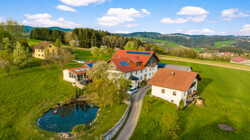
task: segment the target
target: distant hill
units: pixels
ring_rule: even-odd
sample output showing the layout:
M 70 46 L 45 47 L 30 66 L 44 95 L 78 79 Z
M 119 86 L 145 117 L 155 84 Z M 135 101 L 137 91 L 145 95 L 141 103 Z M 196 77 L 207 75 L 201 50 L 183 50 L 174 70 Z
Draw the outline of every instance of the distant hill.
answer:
M 199 48 L 206 48 L 217 47 L 222 41 L 222 45 L 220 46 L 219 47 L 229 47 L 233 46 L 232 43 L 235 43 L 234 46 L 237 46 L 241 48 L 248 49 L 250 48 L 246 47 L 250 44 L 250 36 L 237 36 L 229 35 L 225 36 L 217 35 L 191 35 L 179 33 L 165 34 L 163 34 L 155 32 L 136 32 L 132 33 L 124 34 L 119 34 L 119 35 L 128 37 L 132 37 L 137 38 L 149 43 L 157 44 L 161 43 L 158 41 L 164 41 L 176 43 L 173 45 L 181 45 L 186 47 Z M 227 43 L 228 44 L 223 45 L 226 41 Z M 240 43 L 240 42 L 244 42 L 245 43 Z M 144 38 L 149 38 L 147 39 Z
M 70 29 L 58 27 L 45 27 L 52 30 L 58 29 L 56 30 L 67 31 L 73 31 L 73 29 Z M 44 28 L 42 27 L 34 27 L 28 26 L 24 26 L 26 33 L 29 33 L 32 29 L 37 28 Z

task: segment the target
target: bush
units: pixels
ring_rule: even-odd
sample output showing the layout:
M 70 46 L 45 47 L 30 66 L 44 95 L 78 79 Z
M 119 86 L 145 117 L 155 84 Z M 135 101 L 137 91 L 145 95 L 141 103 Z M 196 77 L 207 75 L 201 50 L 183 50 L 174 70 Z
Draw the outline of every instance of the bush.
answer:
M 84 130 L 88 127 L 84 124 L 80 124 L 82 125 L 77 125 L 73 128 L 71 133 L 74 135 L 77 134 L 84 132 Z
M 144 79 L 141 83 L 141 86 L 145 86 L 147 83 Z
M 73 54 L 72 57 L 72 59 L 78 59 L 78 54 Z
M 182 98 L 179 103 L 179 110 L 182 110 L 184 107 L 184 100 Z

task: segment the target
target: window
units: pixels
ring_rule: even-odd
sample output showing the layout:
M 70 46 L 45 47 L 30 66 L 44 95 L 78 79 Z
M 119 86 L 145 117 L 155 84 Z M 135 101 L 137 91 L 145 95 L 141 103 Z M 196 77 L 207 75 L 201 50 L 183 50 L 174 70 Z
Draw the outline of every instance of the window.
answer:
M 145 72 L 147 72 L 147 69 L 145 69 Z
M 149 76 L 151 76 L 151 73 L 149 73 Z
M 49 53 L 49 50 L 46 51 Z
M 43 50 L 40 51 L 43 52 Z
M 140 78 L 142 81 L 142 76 Z
M 165 89 L 163 89 L 160 91 L 164 94 L 165 93 Z
M 43 55 L 42 56 L 43 58 Z
M 40 50 L 37 51 L 40 52 Z
M 52 48 L 52 45 L 49 45 L 49 48 Z
M 126 76 L 126 72 L 124 76 L 125 78 Z
M 150 70 L 151 72 L 151 67 Z
M 184 91 L 184 95 L 185 97 L 185 93 Z
M 132 71 L 131 74 L 132 76 Z
M 171 102 L 174 102 L 174 100 L 171 100 Z
M 136 73 L 137 75 L 137 70 Z
M 75 78 L 75 75 L 71 72 L 69 72 L 69 77 L 71 78 Z
M 173 91 L 173 96 L 176 96 L 176 91 Z
M 53 52 L 54 54 L 54 49 L 52 50 Z
M 141 70 L 141 74 L 143 71 L 144 70 Z

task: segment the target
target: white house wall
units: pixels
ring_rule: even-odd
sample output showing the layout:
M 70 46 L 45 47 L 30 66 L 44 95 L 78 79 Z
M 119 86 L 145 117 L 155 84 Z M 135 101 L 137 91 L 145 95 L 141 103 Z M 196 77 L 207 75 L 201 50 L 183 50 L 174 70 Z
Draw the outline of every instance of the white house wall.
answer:
M 63 79 L 67 81 L 72 82 L 72 83 L 75 82 L 75 78 L 70 78 L 69 75 L 69 70 L 63 70 Z
M 187 92 L 173 89 L 165 88 L 157 86 L 152 86 L 152 95 L 153 95 L 160 98 L 164 99 L 177 105 L 178 107 L 179 105 L 179 103 L 182 98 L 183 98 L 184 102 L 184 106 L 186 106 Z M 174 90 L 176 92 L 176 96 L 173 95 Z M 165 93 L 162 93 L 162 89 L 166 90 L 165 91 Z

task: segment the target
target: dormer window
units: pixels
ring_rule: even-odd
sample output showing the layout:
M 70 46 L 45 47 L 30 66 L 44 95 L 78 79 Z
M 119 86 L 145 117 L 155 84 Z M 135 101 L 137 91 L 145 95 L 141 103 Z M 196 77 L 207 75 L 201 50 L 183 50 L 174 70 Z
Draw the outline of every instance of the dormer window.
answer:
M 52 48 L 52 45 L 49 45 L 49 48 Z

